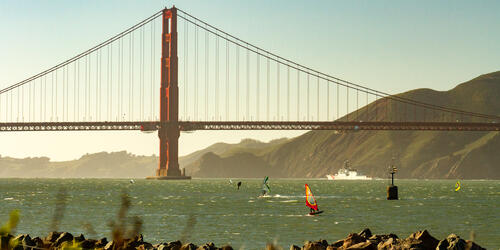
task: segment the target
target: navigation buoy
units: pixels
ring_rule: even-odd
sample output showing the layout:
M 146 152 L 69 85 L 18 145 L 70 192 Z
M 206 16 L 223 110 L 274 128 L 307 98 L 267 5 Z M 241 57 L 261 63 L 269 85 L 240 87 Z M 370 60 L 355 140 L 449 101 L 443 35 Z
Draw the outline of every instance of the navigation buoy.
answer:
M 392 162 L 389 168 L 390 168 L 391 180 L 391 185 L 387 187 L 387 200 L 398 200 L 398 187 L 394 185 L 394 175 L 397 171 L 397 167 L 394 164 L 394 159 L 393 157 Z

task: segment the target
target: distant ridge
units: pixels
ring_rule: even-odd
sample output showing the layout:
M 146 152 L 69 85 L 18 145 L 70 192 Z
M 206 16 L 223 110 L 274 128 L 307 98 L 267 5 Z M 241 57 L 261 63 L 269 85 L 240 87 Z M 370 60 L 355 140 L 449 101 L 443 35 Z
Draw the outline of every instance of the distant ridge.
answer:
M 396 157 L 399 170 L 398 177 L 403 178 L 449 178 L 472 179 L 500 179 L 500 134 L 496 132 L 452 132 L 430 131 L 362 131 L 355 133 L 338 133 L 334 131 L 310 131 L 304 135 L 294 138 L 274 147 L 264 154 L 254 154 L 255 157 L 263 160 L 267 169 L 263 170 L 258 165 L 253 167 L 262 176 L 271 174 L 281 177 L 322 177 L 330 173 L 336 173 L 346 159 L 349 159 L 354 167 L 366 174 L 377 177 L 387 177 L 387 169 L 392 157 Z M 500 71 L 479 76 L 469 81 L 460 84 L 448 91 L 437 91 L 429 89 L 418 89 L 402 93 L 397 95 L 419 101 L 473 112 L 496 115 L 500 115 Z M 192 176 L 208 177 L 212 170 L 223 173 L 221 166 L 225 167 L 225 173 L 234 173 L 233 169 L 249 159 L 254 162 L 259 161 L 246 155 L 244 159 L 239 156 L 239 150 L 233 149 L 217 158 L 213 156 L 209 160 L 203 157 L 190 165 L 200 170 Z M 373 110 L 375 104 L 371 104 L 357 111 L 361 120 L 369 121 L 374 118 L 368 110 Z M 388 114 L 393 117 L 397 111 L 389 107 Z
M 401 178 L 498 179 L 500 179 L 500 132 L 384 131 L 361 131 L 353 133 L 339 133 L 335 131 L 311 131 L 301 136 L 290 139 L 283 138 L 266 143 L 251 139 L 246 139 L 237 144 L 219 143 L 179 158 L 181 167 L 186 167 L 188 175 L 195 177 L 260 177 L 264 176 L 304 178 L 323 177 L 327 174 L 336 173 L 346 159 L 350 160 L 353 167 L 368 175 L 376 177 L 387 177 L 387 169 L 392 157 L 396 157 L 399 171 L 397 175 Z M 158 160 L 156 156 L 138 156 L 123 151 L 119 152 L 88 154 L 76 160 L 59 162 L 54 162 L 45 157 L 19 159 L 8 157 L 0 157 L 0 178 L 10 177 L 39 178 L 143 178 L 150 175 L 157 168 Z M 418 89 L 398 94 L 400 96 L 424 102 L 485 114 L 500 115 L 500 71 L 479 76 L 469 81 L 460 84 L 448 91 L 437 91 L 430 89 Z M 374 103 L 357 111 L 362 121 L 374 120 L 370 112 Z M 394 115 L 395 109 L 388 109 L 389 115 Z

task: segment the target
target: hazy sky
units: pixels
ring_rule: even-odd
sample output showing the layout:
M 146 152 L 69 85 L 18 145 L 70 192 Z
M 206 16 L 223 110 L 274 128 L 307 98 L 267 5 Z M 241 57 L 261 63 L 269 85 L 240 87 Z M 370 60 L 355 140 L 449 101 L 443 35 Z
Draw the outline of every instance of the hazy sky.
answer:
M 392 93 L 396 93 L 418 88 L 432 88 L 438 90 L 448 90 L 457 84 L 471 79 L 481 74 L 500 70 L 500 1 L 313 1 L 292 1 L 288 0 L 218 1 L 191 0 L 185 1 L 81 1 L 43 0 L 35 1 L 1 0 L 0 8 L 0 88 L 4 88 L 61 62 L 109 38 L 163 8 L 172 4 L 217 27 L 275 53 L 326 73 L 375 89 Z M 35 156 L 48 156 L 56 160 L 74 159 L 85 153 L 124 150 L 137 154 L 157 154 L 158 144 L 156 134 L 144 134 L 137 132 L 38 132 L 34 133 L 0 133 L 0 154 L 18 157 Z M 182 134 L 180 140 L 180 154 L 186 154 L 219 141 L 238 142 L 243 138 L 250 137 L 267 141 L 274 138 L 298 135 L 301 131 L 289 132 L 274 131 L 266 132 L 251 131 L 229 132 L 216 131 Z

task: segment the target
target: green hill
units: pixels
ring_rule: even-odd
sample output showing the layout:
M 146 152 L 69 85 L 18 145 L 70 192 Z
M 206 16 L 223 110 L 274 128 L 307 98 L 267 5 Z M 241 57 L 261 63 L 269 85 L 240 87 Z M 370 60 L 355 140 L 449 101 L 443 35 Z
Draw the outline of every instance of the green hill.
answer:
M 399 170 L 399 178 L 454 178 L 477 179 L 500 179 L 500 132 L 457 132 L 435 131 L 363 131 L 347 133 L 340 133 L 336 131 L 311 131 L 303 135 L 273 146 L 267 147 L 267 151 L 252 152 L 235 148 L 228 150 L 224 153 L 202 157 L 191 165 L 199 169 L 192 174 L 199 177 L 243 177 L 249 173 L 234 171 L 244 165 L 254 170 L 256 176 L 273 175 L 283 177 L 322 177 L 330 173 L 336 173 L 346 159 L 349 159 L 354 167 L 366 174 L 377 177 L 386 177 L 388 165 L 392 157 L 396 157 Z M 448 91 L 436 91 L 429 89 L 418 89 L 397 95 L 418 101 L 480 113 L 500 115 L 500 71 L 483 75 L 462 84 Z M 441 119 L 442 115 L 420 109 L 405 109 L 379 101 L 357 111 L 358 119 L 365 121 L 380 119 L 387 115 L 396 119 Z M 457 120 L 472 121 L 463 117 L 452 117 Z M 357 113 L 353 112 L 349 117 L 354 117 Z M 377 108 L 377 117 L 373 114 Z

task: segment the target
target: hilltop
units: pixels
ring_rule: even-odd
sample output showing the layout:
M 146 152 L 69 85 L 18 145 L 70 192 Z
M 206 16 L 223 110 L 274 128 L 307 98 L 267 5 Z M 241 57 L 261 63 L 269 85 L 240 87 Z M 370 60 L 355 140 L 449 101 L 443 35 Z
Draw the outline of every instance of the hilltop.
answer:
M 453 178 L 476 179 L 500 179 L 500 153 L 500 136 L 499 132 L 457 132 L 435 131 L 361 131 L 353 133 L 340 133 L 336 131 L 310 131 L 304 135 L 284 141 L 265 152 L 254 153 L 237 149 L 227 150 L 222 154 L 216 152 L 206 153 L 195 162 L 188 165 L 192 170 L 199 169 L 192 174 L 199 177 L 246 177 L 247 171 L 238 175 L 235 169 L 246 168 L 253 169 L 252 175 L 262 176 L 267 175 L 281 177 L 322 177 L 330 173 L 336 173 L 346 159 L 349 159 L 354 167 L 370 176 L 387 177 L 387 167 L 392 157 L 396 157 L 400 178 Z M 437 91 L 429 89 L 417 89 L 397 95 L 428 103 L 481 113 L 500 115 L 500 71 L 483 75 L 463 83 L 448 91 Z M 359 110 L 359 118 L 367 122 L 375 118 L 366 111 L 384 107 L 379 104 L 373 103 Z M 387 112 L 390 117 L 405 115 L 390 105 Z M 422 119 L 425 112 L 417 110 L 416 117 Z M 385 112 L 380 112 L 379 117 L 384 116 Z

